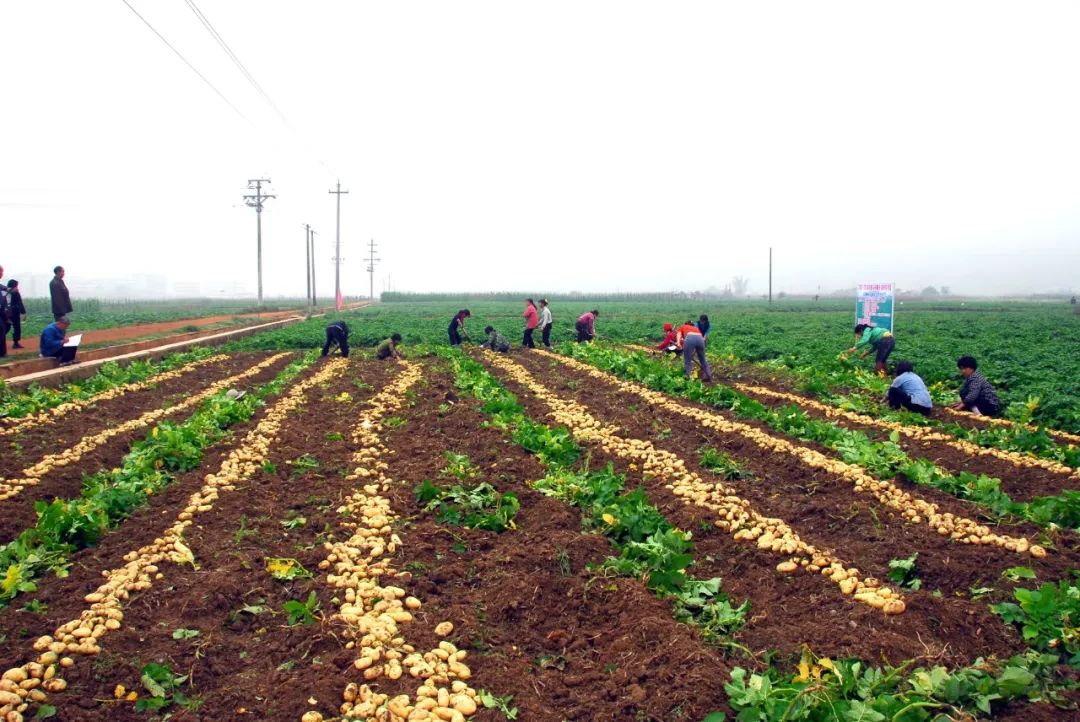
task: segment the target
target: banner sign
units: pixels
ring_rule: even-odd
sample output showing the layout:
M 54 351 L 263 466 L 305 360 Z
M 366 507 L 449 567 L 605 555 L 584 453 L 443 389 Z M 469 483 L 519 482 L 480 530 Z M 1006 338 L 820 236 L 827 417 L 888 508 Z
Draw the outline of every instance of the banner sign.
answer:
M 893 331 L 894 313 L 894 284 L 888 284 L 858 284 L 856 294 L 856 324 L 866 323 Z

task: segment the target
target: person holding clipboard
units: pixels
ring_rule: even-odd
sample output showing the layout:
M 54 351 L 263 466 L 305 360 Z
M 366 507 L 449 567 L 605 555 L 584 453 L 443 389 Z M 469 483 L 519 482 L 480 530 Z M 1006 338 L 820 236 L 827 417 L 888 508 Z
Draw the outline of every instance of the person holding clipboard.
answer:
M 39 342 L 39 351 L 41 356 L 47 358 L 55 358 L 60 365 L 73 363 L 82 334 L 68 339 L 66 332 L 70 325 L 70 320 L 66 315 L 62 315 L 57 320 L 50 324 L 43 330 Z

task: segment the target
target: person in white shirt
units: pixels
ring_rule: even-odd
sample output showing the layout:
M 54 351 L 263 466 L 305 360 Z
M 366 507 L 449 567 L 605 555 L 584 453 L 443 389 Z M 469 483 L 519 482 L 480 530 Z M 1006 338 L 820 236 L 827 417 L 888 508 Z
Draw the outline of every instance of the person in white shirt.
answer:
M 551 351 L 550 336 L 553 323 L 551 313 L 547 299 L 541 299 L 539 303 L 541 307 L 541 316 L 539 324 L 542 330 L 542 337 L 544 348 Z

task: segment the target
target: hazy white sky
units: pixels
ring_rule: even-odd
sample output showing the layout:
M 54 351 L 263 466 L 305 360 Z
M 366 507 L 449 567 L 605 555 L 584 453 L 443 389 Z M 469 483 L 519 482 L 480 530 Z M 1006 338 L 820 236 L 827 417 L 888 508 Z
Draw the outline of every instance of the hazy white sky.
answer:
M 368 292 L 363 250 L 371 237 L 379 244 L 376 292 L 389 281 L 396 290 L 668 290 L 724 286 L 734 274 L 750 277 L 752 293 L 765 291 L 768 246 L 775 247 L 775 289 L 810 290 L 889 280 L 909 288 L 943 284 L 963 293 L 1015 292 L 1080 286 L 1080 7 L 1077 2 L 566 2 L 285 2 L 281 0 L 194 0 L 284 114 L 295 133 L 261 100 L 183 0 L 128 0 L 247 117 L 242 119 L 188 68 L 119 0 L 6 0 L 0 4 L 3 106 L 0 112 L 0 263 L 11 277 L 65 264 L 73 291 L 81 278 L 161 271 L 177 281 L 200 282 L 208 293 L 235 282 L 255 291 L 255 213 L 241 202 L 248 178 L 271 177 L 276 194 L 263 216 L 265 293 L 304 294 L 303 223 L 316 227 L 319 290 L 331 292 L 334 197 L 326 193 L 338 176 L 350 191 L 342 203 L 343 285 L 346 295 Z

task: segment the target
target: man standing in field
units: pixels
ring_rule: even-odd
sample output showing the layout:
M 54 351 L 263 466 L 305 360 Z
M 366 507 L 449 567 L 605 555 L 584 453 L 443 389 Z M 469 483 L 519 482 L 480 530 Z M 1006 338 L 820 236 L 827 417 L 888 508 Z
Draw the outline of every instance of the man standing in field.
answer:
M 49 283 L 52 311 L 54 316 L 54 320 L 59 320 L 61 316 L 65 316 L 73 311 L 68 290 L 64 281 L 65 269 L 61 266 L 54 267 L 54 277 Z

